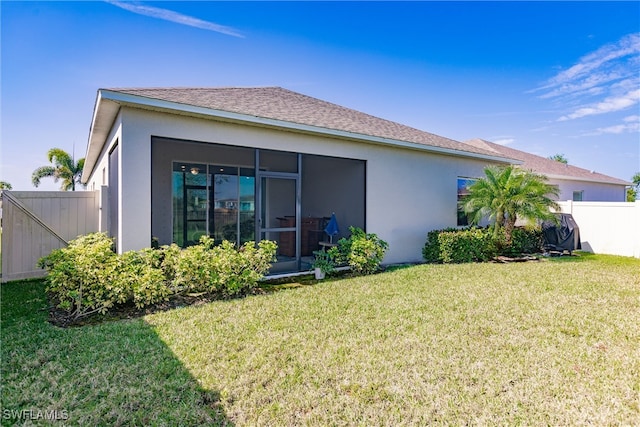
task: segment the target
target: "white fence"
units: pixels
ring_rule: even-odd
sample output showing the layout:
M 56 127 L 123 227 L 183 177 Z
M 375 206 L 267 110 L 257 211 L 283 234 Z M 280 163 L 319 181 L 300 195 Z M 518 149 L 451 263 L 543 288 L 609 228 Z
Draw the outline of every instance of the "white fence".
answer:
M 632 202 L 577 202 L 568 201 L 559 203 L 562 212 L 571 214 L 579 227 L 582 249 L 593 253 L 640 257 L 640 201 Z
M 105 229 L 108 205 L 104 199 L 107 193 L 104 187 L 102 191 L 64 192 L 52 192 L 32 191 L 28 192 L 0 191 L 2 211 L 1 258 L 1 282 L 41 276 L 46 272 L 36 267 L 38 259 L 49 254 L 52 250 L 65 246 L 68 241 L 80 235 Z M 583 250 L 596 253 L 640 257 L 640 200 L 634 203 L 614 202 L 567 202 L 559 202 L 562 212 L 572 214 L 580 229 L 581 244 Z
M 60 192 L 30 191 L 26 192 L 5 190 L 1 192 L 2 208 L 2 231 L 1 254 L 2 259 L 1 282 L 42 276 L 45 272 L 37 267 L 37 261 L 51 252 L 66 245 L 68 241 L 82 234 L 98 231 L 100 219 L 100 191 Z

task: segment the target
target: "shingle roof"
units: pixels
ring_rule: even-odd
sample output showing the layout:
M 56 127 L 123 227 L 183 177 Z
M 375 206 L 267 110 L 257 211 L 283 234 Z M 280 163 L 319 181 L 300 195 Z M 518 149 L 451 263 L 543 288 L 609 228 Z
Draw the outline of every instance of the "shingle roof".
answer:
M 532 154 L 480 139 L 465 141 L 464 143 L 474 147 L 483 149 L 503 156 L 520 160 L 523 162 L 521 167 L 549 177 L 572 179 L 623 185 L 629 185 L 629 182 L 602 174 L 597 172 L 566 164 L 550 159 Z
M 367 114 L 279 87 L 265 87 L 243 88 L 231 87 L 229 88 L 123 88 L 105 89 L 115 92 L 210 109 L 322 128 L 413 143 L 494 157 L 505 157 L 494 152 L 460 142 Z

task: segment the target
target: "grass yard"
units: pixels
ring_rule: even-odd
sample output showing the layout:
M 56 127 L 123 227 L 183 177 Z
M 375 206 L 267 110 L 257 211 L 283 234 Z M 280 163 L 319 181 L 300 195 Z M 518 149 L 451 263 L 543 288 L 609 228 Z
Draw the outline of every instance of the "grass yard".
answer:
M 240 299 L 180 308 L 139 318 L 65 329 L 47 323 L 47 305 L 42 281 L 2 285 L 1 339 L 2 425 L 9 425 L 57 414 L 66 425 L 200 425 L 207 424 L 264 425 L 640 425 L 640 259 L 582 254 L 578 257 L 531 263 L 444 265 L 425 265 L 403 268 L 373 276 L 340 279 Z

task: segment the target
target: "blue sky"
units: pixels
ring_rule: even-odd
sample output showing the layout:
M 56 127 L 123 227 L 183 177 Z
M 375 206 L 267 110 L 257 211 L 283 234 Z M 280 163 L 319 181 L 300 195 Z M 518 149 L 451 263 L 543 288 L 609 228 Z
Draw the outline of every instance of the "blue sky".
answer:
M 147 1 L 29 2 L 1 1 L 1 128 L 0 179 L 11 183 L 15 190 L 33 190 L 29 177 L 36 167 L 47 164 L 46 151 L 55 146 L 84 157 L 97 88 L 153 86 L 279 86 L 460 141 L 482 138 L 547 157 L 561 152 L 574 165 L 628 180 L 640 169 L 640 2 L 628 2 L 155 2 Z M 51 191 L 59 187 L 49 178 L 38 188 Z

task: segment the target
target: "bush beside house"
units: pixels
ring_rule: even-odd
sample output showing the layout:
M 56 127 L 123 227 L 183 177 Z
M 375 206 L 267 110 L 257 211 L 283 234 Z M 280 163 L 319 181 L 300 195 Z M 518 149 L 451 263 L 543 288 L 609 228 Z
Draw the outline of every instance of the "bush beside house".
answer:
M 47 289 L 58 303 L 58 307 L 68 312 L 71 318 L 76 319 L 95 313 L 105 313 L 115 305 L 131 303 L 140 308 L 168 300 L 172 296 L 185 293 L 203 292 L 225 296 L 233 296 L 248 292 L 267 273 L 274 258 L 277 245 L 271 241 L 261 241 L 256 249 L 253 243 L 248 243 L 237 249 L 228 241 L 216 246 L 211 238 L 203 237 L 198 245 L 182 249 L 175 244 L 154 249 L 149 248 L 138 251 L 130 251 L 118 256 L 113 249 L 113 241 L 103 233 L 92 233 L 70 241 L 68 247 L 56 250 L 39 261 L 39 265 L 48 270 Z
M 427 262 L 444 263 L 482 262 L 489 260 L 496 255 L 497 251 L 495 243 L 490 233 L 485 229 L 474 227 L 461 230 L 450 228 L 442 230 L 434 230 L 428 233 L 427 241 L 423 249 L 423 256 Z
M 504 233 L 500 233 L 496 236 L 491 228 L 470 227 L 463 229 L 450 228 L 430 231 L 427 236 L 427 240 L 422 251 L 423 257 L 427 262 L 440 263 L 486 262 L 499 255 L 512 256 L 522 254 L 538 253 L 542 251 L 543 238 L 541 228 L 535 228 L 517 227 L 512 230 L 511 240 L 508 244 Z
M 342 238 L 337 242 L 337 246 L 333 247 L 329 250 L 329 255 L 334 262 L 338 265 L 348 265 L 355 274 L 360 275 L 372 274 L 380 269 L 380 265 L 389 246 L 387 242 L 381 239 L 375 233 L 366 233 L 361 229 L 357 227 L 349 227 L 351 234 L 349 238 Z
M 423 258 L 429 262 L 453 263 L 487 261 L 498 255 L 514 255 L 524 253 L 533 253 L 541 251 L 543 241 L 542 232 L 537 225 L 544 220 L 558 221 L 553 212 L 558 211 L 559 207 L 556 200 L 560 190 L 547 182 L 547 177 L 511 165 L 507 166 L 489 166 L 484 169 L 485 177 L 477 180 L 468 188 L 468 193 L 463 199 L 461 208 L 472 224 L 477 224 L 484 219 L 489 219 L 491 225 L 487 228 L 472 227 L 465 229 L 453 229 L 435 230 L 428 233 L 427 241 L 423 249 Z M 528 223 L 528 228 L 516 227 L 517 219 Z
M 230 297 L 248 293 L 268 272 L 275 257 L 277 245 L 274 241 L 263 240 L 256 245 L 250 241 L 238 249 L 228 240 L 216 245 L 212 238 L 203 235 L 199 244 L 182 249 L 175 244 L 116 254 L 113 240 L 104 233 L 91 233 L 72 240 L 67 247 L 56 250 L 39 260 L 39 266 L 47 270 L 47 290 L 52 296 L 58 307 L 66 312 L 69 318 L 74 320 L 96 313 L 104 314 L 116 306 L 132 303 L 139 309 L 166 301 L 177 295 L 204 293 L 224 297 Z M 332 270 L 334 265 L 349 265 L 355 274 L 370 274 L 377 271 L 389 245 L 374 234 L 366 234 L 362 229 L 351 227 L 351 237 L 339 240 L 338 245 L 323 255 L 328 264 L 326 270 Z

